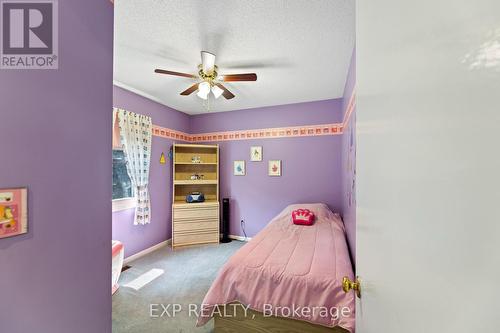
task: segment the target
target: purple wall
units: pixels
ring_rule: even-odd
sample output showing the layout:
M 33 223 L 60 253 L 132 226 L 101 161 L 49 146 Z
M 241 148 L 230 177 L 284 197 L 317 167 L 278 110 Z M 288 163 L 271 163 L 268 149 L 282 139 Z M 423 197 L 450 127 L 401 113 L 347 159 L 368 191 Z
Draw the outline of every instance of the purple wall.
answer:
M 355 265 L 356 251 L 356 213 L 355 192 L 356 188 L 355 179 L 356 151 L 356 112 L 354 110 L 346 127 L 342 136 L 342 154 L 341 152 L 342 164 L 341 174 L 342 182 L 342 214 L 347 234 L 348 242 L 353 262 Z M 347 109 L 349 101 L 355 87 L 356 75 L 356 51 L 354 50 L 352 56 L 343 98 L 342 108 L 345 113 Z
M 113 213 L 112 224 L 112 237 L 124 243 L 126 257 L 171 238 L 171 202 L 172 198 L 171 179 L 172 175 L 171 161 L 167 158 L 167 163 L 163 165 L 159 163 L 161 153 L 164 152 L 166 157 L 174 141 L 153 136 L 152 147 L 152 158 L 150 172 L 150 190 L 152 210 L 152 222 L 147 225 L 133 225 L 134 215 L 134 209 L 125 210 Z M 115 107 L 142 114 L 151 116 L 154 125 L 175 129 L 180 131 L 189 132 L 189 116 L 185 114 L 152 101 L 143 97 L 118 87 L 113 86 L 113 103 Z
M 220 142 L 220 159 L 221 198 L 231 197 L 231 234 L 243 235 L 240 225 L 240 220 L 245 219 L 247 235 L 252 236 L 259 232 L 271 219 L 289 204 L 304 202 L 325 202 L 336 212 L 345 212 L 345 185 L 342 181 L 343 166 L 341 158 L 343 136 L 331 136 L 234 141 Z M 331 123 L 337 123 L 343 121 L 344 99 L 339 99 L 236 111 L 204 114 L 192 116 L 187 115 L 120 88 L 114 86 L 114 106 L 152 116 L 154 124 L 194 134 L 217 131 Z M 152 223 L 145 226 L 133 226 L 133 209 L 113 213 L 113 238 L 123 242 L 128 256 L 171 238 L 171 161 L 162 166 L 158 163 L 161 152 L 167 153 L 174 142 L 171 140 L 153 137 L 151 176 Z M 268 159 L 282 159 L 282 177 L 268 177 L 267 172 L 267 163 Z M 249 150 L 252 145 L 263 146 L 264 161 L 260 162 L 249 162 Z M 247 160 L 247 176 L 234 176 L 232 170 L 233 160 Z M 347 227 L 351 236 L 354 225 L 351 222 Z M 352 84 L 349 79 L 346 88 Z
M 233 141 L 220 142 L 220 169 L 221 197 L 231 197 L 231 235 L 243 235 L 239 220 L 244 219 L 246 223 L 246 232 L 249 237 L 259 232 L 270 220 L 289 204 L 296 203 L 325 202 L 333 211 L 340 212 L 342 206 L 340 168 L 341 136 L 331 136 Z M 318 124 L 340 122 L 342 118 L 342 99 L 322 101 L 246 110 L 198 115 L 191 117 L 191 133 L 209 132 L 214 131 Z M 267 169 L 269 159 L 282 159 L 282 177 L 269 177 Z M 263 146 L 263 162 L 249 162 L 250 146 Z M 246 176 L 233 176 L 233 160 L 246 160 Z
M 243 236 L 239 220 L 244 219 L 246 223 L 246 232 L 248 236 L 254 236 L 275 216 L 289 204 L 323 202 L 327 204 L 335 212 L 340 212 L 341 206 L 340 154 L 341 144 L 341 136 L 327 136 L 321 137 L 290 138 L 225 142 L 220 143 L 220 166 L 221 198 L 227 197 L 231 198 L 231 217 L 230 234 Z M 268 177 L 268 159 L 282 159 L 282 177 Z M 249 162 L 250 149 L 252 145 L 263 146 L 263 162 Z M 246 176 L 233 176 L 233 160 L 246 160 Z
M 111 2 L 100 0 L 59 0 L 59 70 L 0 70 L 0 139 L 2 151 L 0 167 L 0 187 L 29 186 L 29 234 L 0 240 L 0 332 L 12 333 L 40 332 L 65 333 L 111 332 L 111 300 L 110 296 L 111 252 L 111 172 L 111 137 L 110 133 L 112 98 L 113 8 Z
M 331 100 L 275 106 L 227 112 L 214 112 L 197 115 L 190 117 L 190 130 L 192 134 L 216 131 L 227 131 L 234 130 L 255 129 L 273 127 L 293 126 L 342 122 L 342 99 Z
M 320 137 L 292 138 L 221 142 L 221 176 L 221 197 L 231 197 L 232 202 L 231 219 L 231 234 L 243 235 L 238 221 L 245 218 L 247 235 L 254 235 L 288 204 L 302 202 L 325 202 L 335 211 L 341 212 L 342 204 L 340 169 L 341 136 L 326 136 Z M 190 133 L 196 133 L 227 130 L 247 129 L 342 122 L 342 99 L 331 100 L 229 112 L 213 113 L 191 116 L 182 113 L 120 88 L 114 87 L 114 106 L 152 116 L 154 124 Z M 130 209 L 113 213 L 113 238 L 122 241 L 125 245 L 125 255 L 129 256 L 171 238 L 171 162 L 161 166 L 158 161 L 162 151 L 167 153 L 174 142 L 171 140 L 153 137 L 152 162 L 150 171 L 152 211 L 152 223 L 145 226 L 133 226 L 134 209 Z M 268 159 L 281 159 L 283 164 L 282 177 L 268 177 L 267 172 L 267 163 Z M 235 159 L 243 159 L 247 161 L 247 175 L 243 177 L 233 176 L 232 166 Z M 264 162 L 249 162 L 249 150 L 252 145 L 263 145 Z

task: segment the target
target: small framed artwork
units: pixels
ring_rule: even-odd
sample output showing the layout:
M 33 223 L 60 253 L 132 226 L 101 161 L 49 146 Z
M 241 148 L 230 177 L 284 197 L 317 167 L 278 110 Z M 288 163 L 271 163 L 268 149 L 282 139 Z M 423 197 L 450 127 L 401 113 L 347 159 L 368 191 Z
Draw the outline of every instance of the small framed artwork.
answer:
M 233 172 L 235 176 L 244 176 L 246 171 L 245 168 L 245 161 L 243 160 L 235 160 L 233 166 Z
M 24 234 L 28 232 L 27 193 L 27 188 L 2 188 L 0 191 L 0 239 Z
M 268 171 L 268 175 L 271 176 L 281 176 L 281 160 L 269 160 Z
M 262 146 L 252 146 L 250 150 L 250 160 L 253 161 L 262 161 Z

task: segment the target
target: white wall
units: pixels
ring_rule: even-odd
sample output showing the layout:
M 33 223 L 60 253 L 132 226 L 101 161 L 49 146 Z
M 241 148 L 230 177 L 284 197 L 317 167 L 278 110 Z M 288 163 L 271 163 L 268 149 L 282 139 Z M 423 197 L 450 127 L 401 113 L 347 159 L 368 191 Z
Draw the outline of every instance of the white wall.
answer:
M 357 103 L 358 163 L 357 270 L 363 281 L 363 297 L 358 308 L 358 333 L 467 332 L 496 332 L 500 326 L 500 295 L 498 285 L 500 281 L 500 218 L 498 212 L 500 201 L 499 162 L 500 146 L 500 0 L 453 1 L 449 0 L 433 1 L 357 0 Z

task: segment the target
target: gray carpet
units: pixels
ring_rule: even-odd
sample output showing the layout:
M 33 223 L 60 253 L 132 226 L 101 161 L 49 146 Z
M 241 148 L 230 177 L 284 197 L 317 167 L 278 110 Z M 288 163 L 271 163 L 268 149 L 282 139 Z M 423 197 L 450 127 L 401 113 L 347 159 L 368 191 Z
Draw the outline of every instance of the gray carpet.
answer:
M 113 333 L 143 333 L 170 332 L 174 333 L 207 332 L 213 332 L 213 320 L 201 327 L 195 327 L 197 318 L 189 315 L 188 303 L 200 304 L 219 270 L 232 254 L 245 244 L 236 240 L 228 244 L 192 246 L 172 250 L 170 246 L 162 248 L 130 263 L 131 268 L 122 273 L 119 283 L 120 287 L 112 298 L 112 313 Z M 166 308 L 170 304 L 169 312 L 172 316 L 172 304 L 182 304 L 182 310 L 173 317 L 169 317 L 165 314 L 160 317 L 150 317 L 151 304 L 163 304 Z M 147 276 L 153 272 L 160 274 L 163 269 L 162 274 L 138 290 L 125 286 L 139 277 Z M 154 309 L 153 314 L 160 316 L 164 309 L 159 305 Z

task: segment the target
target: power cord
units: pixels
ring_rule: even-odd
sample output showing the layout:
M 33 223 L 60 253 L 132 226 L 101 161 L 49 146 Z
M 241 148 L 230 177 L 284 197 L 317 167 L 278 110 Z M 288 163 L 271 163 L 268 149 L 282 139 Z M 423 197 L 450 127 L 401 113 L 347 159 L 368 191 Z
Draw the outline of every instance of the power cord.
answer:
M 245 229 L 245 221 L 242 219 L 240 222 L 241 228 L 244 234 L 245 240 L 246 242 L 247 240 L 247 235 Z

